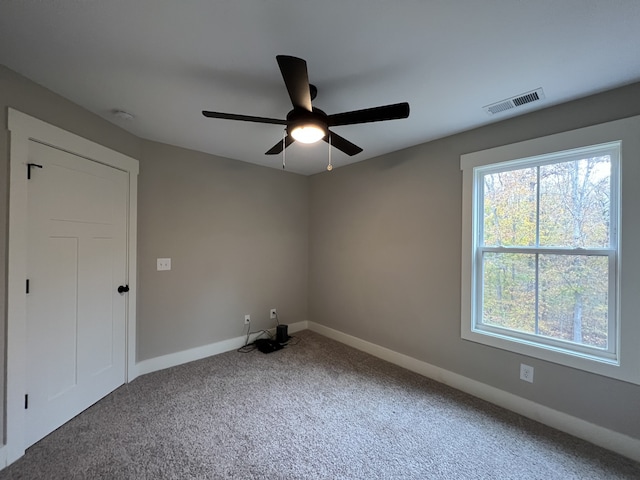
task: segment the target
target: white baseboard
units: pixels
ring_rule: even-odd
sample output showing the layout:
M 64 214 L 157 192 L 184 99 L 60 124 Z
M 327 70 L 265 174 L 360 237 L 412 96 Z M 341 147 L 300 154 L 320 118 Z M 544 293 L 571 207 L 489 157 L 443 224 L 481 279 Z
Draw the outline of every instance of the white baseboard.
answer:
M 244 345 L 246 340 L 246 335 L 233 338 L 183 351 L 177 352 L 146 360 L 136 363 L 136 377 L 142 375 L 168 368 L 222 353 L 238 349 Z M 308 328 L 308 321 L 302 321 L 288 325 L 288 333 L 294 333 Z M 253 341 L 259 334 L 251 335 L 249 342 Z M 272 334 L 276 329 L 271 329 Z
M 591 423 L 528 400 L 416 359 L 322 325 L 312 322 L 307 322 L 309 329 L 320 334 L 439 382 L 450 386 L 529 418 L 634 460 L 640 462 L 640 440 Z

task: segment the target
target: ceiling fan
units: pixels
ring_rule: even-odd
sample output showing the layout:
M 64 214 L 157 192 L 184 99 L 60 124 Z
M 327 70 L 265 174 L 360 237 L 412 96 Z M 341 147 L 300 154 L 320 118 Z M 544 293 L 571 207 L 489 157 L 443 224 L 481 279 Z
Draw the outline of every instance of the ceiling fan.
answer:
M 286 119 L 278 119 L 244 115 L 207 111 L 202 112 L 206 117 L 282 125 L 286 126 L 286 136 L 267 151 L 265 155 L 273 155 L 278 154 L 295 141 L 303 143 L 312 143 L 323 140 L 351 157 L 361 152 L 363 149 L 328 129 L 331 127 L 374 122 L 405 118 L 409 117 L 409 106 L 407 102 L 329 115 L 317 108 L 311 105 L 317 94 L 317 88 L 309 83 L 306 60 L 291 56 L 279 55 L 276 58 L 286 86 L 293 108 L 287 115 Z

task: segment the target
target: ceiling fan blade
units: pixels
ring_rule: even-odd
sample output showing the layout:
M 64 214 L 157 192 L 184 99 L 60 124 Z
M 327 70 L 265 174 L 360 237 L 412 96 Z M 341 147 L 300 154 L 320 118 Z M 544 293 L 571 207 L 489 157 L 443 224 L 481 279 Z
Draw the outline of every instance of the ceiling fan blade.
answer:
M 208 111 L 202 111 L 202 113 L 205 117 L 212 118 L 217 118 L 231 120 L 245 121 L 270 124 L 287 125 L 287 121 L 285 120 L 262 117 L 242 115 L 225 113 Z
M 311 112 L 312 109 L 310 89 L 307 70 L 307 65 L 305 60 L 295 57 L 282 55 L 278 55 L 276 58 L 288 92 L 294 108 L 300 108 Z
M 270 149 L 264 154 L 268 155 L 275 155 L 281 153 L 283 149 L 283 143 L 284 142 L 280 141 L 277 143 Z M 284 148 L 286 148 L 294 142 L 294 139 L 289 135 L 288 134 L 285 138 L 285 143 Z
M 329 135 L 326 136 L 322 139 L 329 144 L 329 136 L 330 138 L 330 144 L 349 156 L 353 156 L 363 151 L 363 149 L 352 143 L 334 132 L 329 131 Z
M 408 102 L 406 102 L 396 104 L 376 107 L 360 110 L 341 113 L 328 116 L 328 125 L 333 126 L 350 125 L 355 124 L 375 122 L 398 119 L 407 118 L 410 110 Z

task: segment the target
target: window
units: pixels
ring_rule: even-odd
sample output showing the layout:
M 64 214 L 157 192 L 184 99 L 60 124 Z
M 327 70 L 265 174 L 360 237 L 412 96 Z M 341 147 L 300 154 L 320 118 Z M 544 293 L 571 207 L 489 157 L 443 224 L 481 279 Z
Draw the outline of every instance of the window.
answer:
M 474 188 L 476 192 L 474 246 L 474 285 L 475 301 L 472 314 L 474 331 L 595 358 L 604 361 L 615 361 L 617 356 L 616 278 L 617 264 L 617 207 L 619 142 L 475 168 Z
M 518 143 L 462 155 L 463 190 L 462 233 L 461 337 L 466 340 L 634 383 L 640 384 L 640 282 L 640 223 L 636 214 L 640 209 L 640 136 L 640 116 L 624 119 Z

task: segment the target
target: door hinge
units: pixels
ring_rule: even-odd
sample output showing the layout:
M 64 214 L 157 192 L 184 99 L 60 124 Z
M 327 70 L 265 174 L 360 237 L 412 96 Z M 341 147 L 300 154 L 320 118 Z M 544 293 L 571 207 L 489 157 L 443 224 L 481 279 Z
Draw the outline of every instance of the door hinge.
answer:
M 43 168 L 43 166 L 38 164 L 32 163 L 27 163 L 27 179 L 31 179 L 31 170 L 33 167 L 38 168 Z
M 25 394 L 25 405 L 24 403 L 25 407 L 23 408 L 28 409 L 28 394 Z
M 26 281 L 26 294 L 29 294 L 30 292 L 30 281 L 28 278 Z

